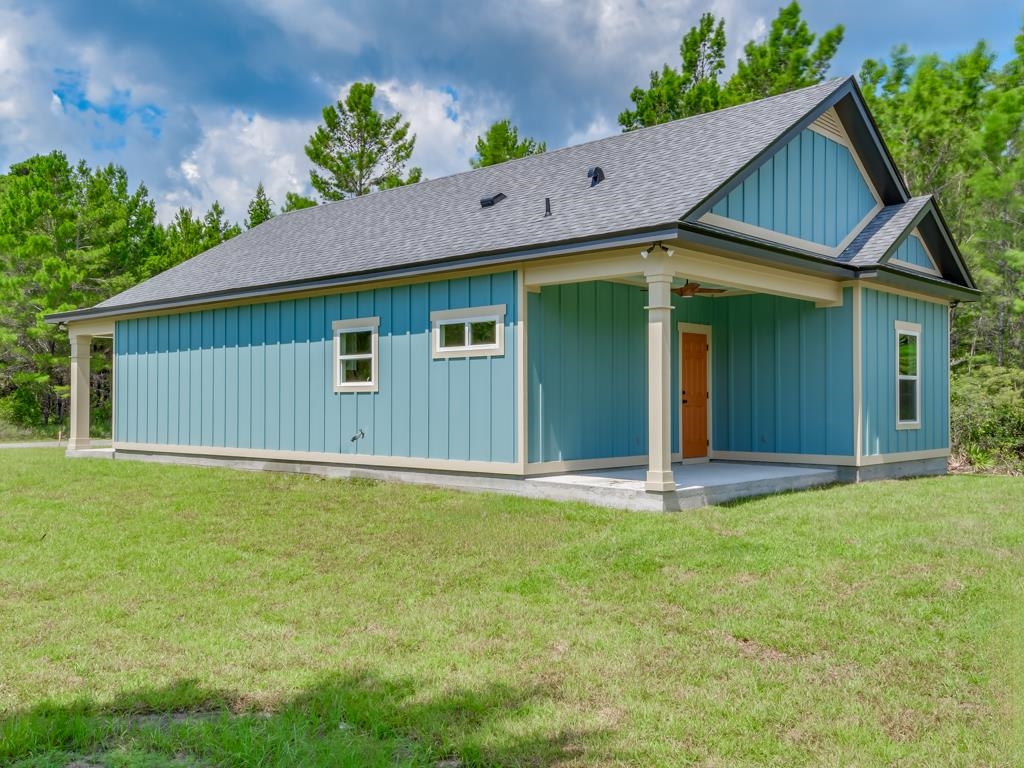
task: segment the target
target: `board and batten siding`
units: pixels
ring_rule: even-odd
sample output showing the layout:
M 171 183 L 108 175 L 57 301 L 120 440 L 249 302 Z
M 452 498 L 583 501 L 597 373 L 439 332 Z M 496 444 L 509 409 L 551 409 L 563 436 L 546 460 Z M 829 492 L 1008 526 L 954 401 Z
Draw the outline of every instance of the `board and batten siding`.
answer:
M 936 268 L 929 256 L 920 237 L 914 233 L 910 233 L 899 245 L 892 255 L 892 259 L 917 266 L 925 269 L 932 270 Z
M 528 337 L 528 459 L 530 463 L 646 455 L 648 449 L 647 406 L 647 292 L 637 286 L 601 281 L 549 286 L 528 295 L 527 329 Z M 673 296 L 674 320 L 710 324 L 710 300 L 706 298 L 683 299 Z M 678 341 L 673 333 L 672 389 L 677 393 L 679 385 Z M 678 398 L 672 398 L 672 451 L 678 452 Z
M 755 170 L 741 183 L 713 206 L 711 214 L 833 248 L 843 241 L 877 204 L 850 150 L 845 146 L 809 129 L 806 129 Z
M 863 288 L 862 337 L 863 363 L 862 406 L 863 456 L 949 448 L 949 351 L 948 306 L 941 304 Z M 919 324 L 922 328 L 919 343 L 920 397 L 920 429 L 897 429 L 897 346 L 896 321 Z
M 712 416 L 712 450 L 854 456 L 852 293 L 846 289 L 842 307 L 819 309 L 812 303 L 768 295 L 750 295 L 714 299 L 673 297 L 673 321 L 711 326 Z M 561 461 L 646 455 L 647 449 L 647 293 L 638 287 L 602 281 L 547 287 L 528 296 L 528 461 L 533 462 Z M 679 334 L 672 332 L 672 451 L 679 452 Z
M 330 295 L 119 321 L 116 326 L 116 441 L 125 443 L 262 449 L 438 459 L 507 462 L 516 461 L 516 325 L 519 315 L 515 272 L 500 273 Z M 503 357 L 432 359 L 430 312 L 496 304 L 506 304 Z M 333 320 L 380 317 L 378 392 L 333 392 Z M 366 437 L 351 440 L 361 429 Z

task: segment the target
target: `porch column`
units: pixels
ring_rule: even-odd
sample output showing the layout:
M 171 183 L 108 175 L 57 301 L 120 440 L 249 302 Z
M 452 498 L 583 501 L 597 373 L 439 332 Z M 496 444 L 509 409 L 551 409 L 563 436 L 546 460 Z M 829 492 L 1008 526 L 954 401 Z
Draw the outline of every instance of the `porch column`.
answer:
M 90 444 L 89 432 L 90 426 L 90 355 L 92 336 L 81 334 L 72 334 L 70 338 L 71 346 L 71 376 L 70 431 L 68 449 L 72 450 L 88 448 Z
M 646 491 L 651 492 L 661 492 L 674 491 L 676 487 L 671 465 L 671 314 L 672 310 L 671 297 L 672 275 L 663 273 L 649 273 L 644 276 L 648 284 L 648 358 L 649 446 L 648 453 L 649 465 L 646 477 Z

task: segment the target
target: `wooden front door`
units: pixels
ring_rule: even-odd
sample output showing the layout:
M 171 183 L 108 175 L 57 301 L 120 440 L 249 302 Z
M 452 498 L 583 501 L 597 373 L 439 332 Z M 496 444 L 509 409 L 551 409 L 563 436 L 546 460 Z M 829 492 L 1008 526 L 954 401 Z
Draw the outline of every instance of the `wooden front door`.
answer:
M 684 459 L 706 457 L 708 453 L 708 413 L 709 403 L 708 380 L 708 336 L 702 333 L 682 332 L 681 337 L 682 359 L 681 392 L 681 417 L 682 455 Z

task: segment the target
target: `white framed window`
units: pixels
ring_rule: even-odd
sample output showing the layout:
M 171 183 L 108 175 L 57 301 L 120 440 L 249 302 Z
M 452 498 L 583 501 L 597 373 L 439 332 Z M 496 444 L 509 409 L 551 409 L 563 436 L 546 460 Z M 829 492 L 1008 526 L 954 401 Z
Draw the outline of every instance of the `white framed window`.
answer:
M 919 324 L 895 321 L 896 345 L 896 397 L 897 429 L 918 429 L 921 425 L 920 414 L 921 402 L 920 371 L 920 351 L 921 328 Z
M 438 359 L 450 358 L 500 356 L 504 355 L 504 319 L 506 307 L 503 304 L 462 309 L 435 311 L 431 313 L 433 358 Z
M 378 345 L 379 317 L 370 317 L 347 320 L 334 321 L 332 325 L 334 360 L 334 392 L 378 392 Z

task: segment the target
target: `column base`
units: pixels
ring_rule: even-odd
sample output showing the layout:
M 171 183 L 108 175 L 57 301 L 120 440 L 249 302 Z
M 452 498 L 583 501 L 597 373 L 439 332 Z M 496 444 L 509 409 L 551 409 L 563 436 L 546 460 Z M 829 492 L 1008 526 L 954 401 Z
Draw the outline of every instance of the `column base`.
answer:
M 676 488 L 673 471 L 660 471 L 648 470 L 646 475 L 645 490 L 649 492 L 663 493 L 666 492 L 674 492 Z
M 87 437 L 85 438 L 71 438 L 68 440 L 67 447 L 68 450 L 81 450 L 90 448 L 91 444 L 91 439 Z

